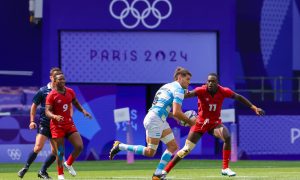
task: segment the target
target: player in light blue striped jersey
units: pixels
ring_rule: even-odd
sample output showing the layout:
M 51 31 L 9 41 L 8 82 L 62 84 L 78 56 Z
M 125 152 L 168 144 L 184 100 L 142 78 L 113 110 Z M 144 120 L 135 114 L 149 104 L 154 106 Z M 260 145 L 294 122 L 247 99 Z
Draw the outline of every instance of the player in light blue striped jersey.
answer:
M 174 138 L 174 135 L 167 121 L 166 120 L 168 116 L 173 118 L 177 120 L 182 120 L 189 124 L 189 125 L 193 126 L 195 122 L 194 119 L 189 119 L 182 111 L 182 102 L 184 98 L 184 93 L 190 84 L 191 74 L 188 70 L 181 67 L 179 67 L 175 70 L 174 77 L 174 81 L 170 83 L 164 85 L 157 91 L 153 101 L 152 107 L 149 110 L 144 120 L 144 126 L 146 130 L 146 135 L 147 147 L 140 145 L 132 145 L 124 144 L 116 140 L 111 150 L 109 158 L 112 160 L 117 153 L 123 150 L 128 151 L 134 152 L 136 154 L 143 155 L 149 157 L 153 157 L 155 154 L 158 147 L 160 140 L 167 145 L 167 148 L 162 155 L 161 159 L 154 174 L 152 178 L 153 180 L 160 179 L 164 179 L 162 171 L 167 163 L 169 162 L 172 155 L 177 149 L 178 147 Z

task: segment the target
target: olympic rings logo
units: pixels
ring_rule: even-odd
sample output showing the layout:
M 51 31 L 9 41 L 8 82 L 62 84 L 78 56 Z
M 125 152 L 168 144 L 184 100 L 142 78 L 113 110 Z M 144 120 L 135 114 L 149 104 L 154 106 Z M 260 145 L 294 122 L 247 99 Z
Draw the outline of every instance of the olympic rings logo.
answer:
M 20 159 L 22 155 L 22 154 L 21 150 L 17 148 L 18 149 L 7 149 L 7 153 L 9 157 L 13 160 L 20 160 Z
M 152 29 L 153 29 L 159 26 L 162 20 L 166 19 L 171 15 L 172 11 L 172 6 L 169 0 L 155 0 L 152 5 L 147 1 L 149 0 L 134 0 L 131 4 L 131 6 L 127 0 L 113 0 L 110 4 L 109 10 L 111 15 L 116 19 L 119 19 L 121 23 L 124 27 L 128 29 L 132 29 L 138 26 L 140 22 L 147 28 Z M 159 2 L 163 2 L 167 4 L 168 7 L 168 11 L 164 16 L 156 7 Z M 114 10 L 113 11 L 115 4 L 119 2 L 118 1 L 122 2 L 125 6 L 125 8 L 117 15 Z M 140 12 L 136 7 L 135 7 L 137 2 L 143 2 L 146 6 L 147 7 Z M 148 24 L 145 19 L 146 19 L 151 15 L 152 15 L 157 19 L 156 23 L 152 24 Z M 136 19 L 134 23 L 130 24 L 126 23 L 125 19 L 130 15 Z

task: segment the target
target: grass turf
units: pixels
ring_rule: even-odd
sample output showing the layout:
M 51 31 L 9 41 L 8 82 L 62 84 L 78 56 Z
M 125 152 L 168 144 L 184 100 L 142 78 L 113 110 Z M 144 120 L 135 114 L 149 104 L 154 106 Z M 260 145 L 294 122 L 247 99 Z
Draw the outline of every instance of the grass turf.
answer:
M 234 178 L 234 180 L 300 180 L 300 161 L 240 161 L 230 164 L 232 170 L 233 170 L 237 173 L 237 177 L 229 177 L 221 176 L 221 166 L 222 162 L 219 160 L 182 160 L 167 176 L 169 180 L 192 179 L 212 179 L 223 179 Z M 127 164 L 126 161 L 88 161 L 74 162 L 74 168 L 77 172 L 77 177 L 72 177 L 65 169 L 65 178 L 74 180 L 79 179 L 122 179 L 126 180 L 135 179 L 150 179 L 154 171 L 159 160 L 138 160 L 131 164 Z M 18 170 L 22 168 L 23 164 L 0 164 L 0 179 L 2 180 L 20 179 L 17 175 Z M 37 179 L 37 173 L 42 163 L 33 163 L 29 170 L 23 178 L 25 180 Z M 52 165 L 48 171 L 49 175 L 54 179 L 57 179 L 56 165 Z

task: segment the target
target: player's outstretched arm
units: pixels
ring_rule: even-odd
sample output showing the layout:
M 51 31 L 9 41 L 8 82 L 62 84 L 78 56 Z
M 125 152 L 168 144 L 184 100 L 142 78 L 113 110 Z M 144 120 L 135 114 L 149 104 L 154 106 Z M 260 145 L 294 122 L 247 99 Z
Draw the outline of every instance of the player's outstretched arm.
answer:
M 81 112 L 85 115 L 84 116 L 89 118 L 92 119 L 92 117 L 82 106 L 77 99 L 78 98 L 74 98 L 72 102 L 75 107 Z
M 260 108 L 257 107 L 251 103 L 248 99 L 241 95 L 237 93 L 236 92 L 233 96 L 234 99 L 244 104 L 248 107 L 252 109 L 257 115 L 261 115 L 260 116 L 265 114 L 264 110 Z
M 189 98 L 197 96 L 196 95 L 195 91 L 191 90 L 193 91 L 190 91 L 186 90 L 184 96 L 184 98 Z

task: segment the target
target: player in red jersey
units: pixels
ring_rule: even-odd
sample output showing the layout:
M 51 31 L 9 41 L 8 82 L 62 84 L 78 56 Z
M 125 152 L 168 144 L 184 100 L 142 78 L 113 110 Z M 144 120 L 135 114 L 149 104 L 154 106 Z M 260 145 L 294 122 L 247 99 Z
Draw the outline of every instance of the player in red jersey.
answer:
M 32 103 L 30 110 L 30 121 L 29 128 L 32 129 L 37 129 L 38 134 L 37 132 L 36 138 L 35 145 L 32 151 L 29 155 L 25 165 L 18 173 L 19 178 L 23 178 L 26 173 L 34 160 L 35 160 L 38 155 L 38 154 L 43 148 L 48 138 L 50 140 L 51 152 L 42 167 L 38 173 L 38 177 L 44 179 L 50 179 L 52 178 L 48 175 L 47 170 L 54 161 L 55 161 L 56 157 L 54 153 L 52 144 L 50 128 L 50 122 L 48 118 L 46 117 L 45 112 L 45 107 L 46 97 L 53 88 L 54 84 L 54 75 L 62 73 L 60 69 L 56 67 L 52 67 L 50 71 L 50 80 L 51 80 L 47 85 L 40 88 L 37 92 L 33 98 Z M 37 109 L 40 104 L 40 109 L 39 124 L 36 123 L 35 120 Z
M 49 93 L 46 99 L 46 115 L 51 119 L 50 124 L 50 128 L 53 140 L 54 140 L 56 155 L 57 153 L 57 161 L 58 179 L 64 179 L 63 166 L 65 166 L 68 170 L 71 175 L 75 176 L 76 174 L 75 170 L 73 169 L 72 164 L 82 151 L 83 147 L 83 143 L 80 135 L 75 126 L 74 122 L 72 118 L 72 104 L 81 112 L 87 117 L 91 118 L 91 116 L 81 105 L 76 98 L 75 93 L 72 89 L 65 86 L 65 79 L 63 74 L 59 74 L 54 77 L 55 88 Z M 69 156 L 67 161 L 63 163 L 64 151 L 64 140 L 65 136 L 70 142 L 74 148 L 73 152 Z
M 223 147 L 223 165 L 221 173 L 222 175 L 233 176 L 237 175 L 229 167 L 229 162 L 231 151 L 231 137 L 228 129 L 222 123 L 220 118 L 222 105 L 225 98 L 231 98 L 236 100 L 244 104 L 250 108 L 258 115 L 264 115 L 264 111 L 260 108 L 258 108 L 254 105 L 246 98 L 241 95 L 234 92 L 230 89 L 225 87 L 220 86 L 218 82 L 218 77 L 216 73 L 211 73 L 208 75 L 208 79 L 205 85 L 196 88 L 192 91 L 186 93 L 184 97 L 193 97 L 197 96 L 198 100 L 198 117 L 197 121 L 195 125 L 191 127 L 189 134 L 184 147 L 180 150 L 176 154 L 166 167 L 164 173 L 169 173 L 173 167 L 191 151 L 202 136 L 207 132 L 220 139 L 224 142 Z

